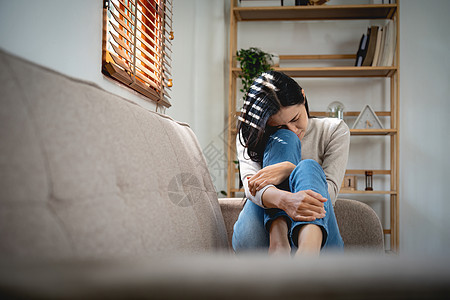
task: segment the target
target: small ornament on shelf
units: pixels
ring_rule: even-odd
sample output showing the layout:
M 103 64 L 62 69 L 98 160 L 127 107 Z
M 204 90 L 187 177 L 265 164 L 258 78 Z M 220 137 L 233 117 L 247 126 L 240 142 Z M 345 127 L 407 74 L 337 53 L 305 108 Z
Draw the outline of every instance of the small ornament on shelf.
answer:
M 343 120 L 344 111 L 345 107 L 342 103 L 338 101 L 333 101 L 335 102 L 330 103 L 328 107 L 327 108 L 328 112 L 328 116 L 332 118 L 337 118 Z
M 365 190 L 368 191 L 373 191 L 373 171 L 365 171 L 365 176 L 366 186 Z
M 341 186 L 341 192 L 350 191 L 355 191 L 356 189 L 356 176 L 352 176 L 346 175 L 348 176 L 344 176 L 344 178 L 343 182 Z
M 353 129 L 383 129 L 383 127 L 379 119 L 373 110 L 370 106 L 371 105 L 366 105 L 363 109 L 359 115 L 352 128 Z

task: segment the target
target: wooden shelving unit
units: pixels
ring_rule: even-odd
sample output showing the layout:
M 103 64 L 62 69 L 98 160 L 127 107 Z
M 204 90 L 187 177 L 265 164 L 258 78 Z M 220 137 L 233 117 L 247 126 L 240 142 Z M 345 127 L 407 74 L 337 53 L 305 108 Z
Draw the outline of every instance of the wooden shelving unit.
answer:
M 235 162 L 236 158 L 235 140 L 236 136 L 236 117 L 239 113 L 236 109 L 236 101 L 237 79 L 241 69 L 237 68 L 234 56 L 237 50 L 237 22 L 259 22 L 329 20 L 363 20 L 396 19 L 396 53 L 393 66 L 373 67 L 355 67 L 351 66 L 329 67 L 273 68 L 292 77 L 315 78 L 388 78 L 390 82 L 390 110 L 375 112 L 380 117 L 390 117 L 390 128 L 373 130 L 351 129 L 351 136 L 385 136 L 390 139 L 390 170 L 372 170 L 374 175 L 381 176 L 390 176 L 390 190 L 384 190 L 369 191 L 359 190 L 342 192 L 341 195 L 351 194 L 372 195 L 385 195 L 390 198 L 390 228 L 383 229 L 390 242 L 390 251 L 398 253 L 399 247 L 399 121 L 399 9 L 398 0 L 396 4 L 376 5 L 338 5 L 275 7 L 237 7 L 237 0 L 231 0 L 230 25 L 229 78 L 229 97 L 228 106 L 229 110 L 228 133 L 228 195 L 234 197 L 237 192 L 244 192 L 238 186 L 238 177 L 239 171 Z M 320 60 L 355 59 L 355 53 L 351 54 L 321 55 L 280 55 L 280 60 Z M 345 174 L 364 176 L 365 170 L 347 170 Z M 357 117 L 359 112 L 345 112 L 344 117 Z M 312 116 L 322 117 L 326 116 L 326 112 L 311 112 Z

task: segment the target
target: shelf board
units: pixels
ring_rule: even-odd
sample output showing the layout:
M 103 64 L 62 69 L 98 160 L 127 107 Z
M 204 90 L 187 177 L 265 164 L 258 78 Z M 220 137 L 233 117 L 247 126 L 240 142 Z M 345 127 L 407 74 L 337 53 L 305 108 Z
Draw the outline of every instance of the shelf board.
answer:
M 346 194 L 385 194 L 396 195 L 397 193 L 398 192 L 392 191 L 374 191 L 356 190 L 342 190 L 341 188 L 339 195 Z
M 311 6 L 301 6 L 287 7 L 283 6 L 275 7 L 236 7 L 233 9 L 235 16 L 238 21 L 299 21 L 322 20 L 349 20 L 372 19 L 390 19 L 394 16 L 397 9 L 397 4 L 386 4 L 384 5 L 333 5 Z
M 377 136 L 390 135 L 394 135 L 398 133 L 398 130 L 394 129 L 350 129 L 350 134 L 354 136 L 373 136 L 373 135 Z M 235 136 L 237 133 L 237 129 L 232 129 L 231 132 L 232 136 Z
M 365 175 L 366 170 L 362 170 L 347 169 L 345 174 L 348 175 Z M 371 170 L 373 173 L 373 175 L 390 175 L 392 171 L 388 170 Z M 239 173 L 239 168 L 236 167 L 233 169 L 235 173 Z
M 348 175 L 365 175 L 366 170 L 360 169 L 361 170 L 351 169 L 347 169 L 345 174 Z M 371 170 L 373 173 L 373 175 L 390 175 L 391 173 L 391 171 L 389 170 Z
M 345 174 L 348 175 L 365 175 L 366 170 L 360 169 L 362 170 L 348 169 L 347 169 Z M 392 171 L 388 170 L 371 170 L 373 173 L 373 175 L 390 175 Z M 233 169 L 235 173 L 239 173 L 239 168 L 236 167 Z
M 364 190 L 347 191 L 341 190 L 339 194 L 339 195 L 352 194 L 372 194 L 374 195 L 379 194 L 383 194 L 388 195 L 388 194 L 392 195 L 396 195 L 398 193 L 394 191 L 362 191 Z M 239 189 L 233 188 L 235 189 L 231 189 L 231 192 L 245 192 L 244 189 Z
M 397 134 L 398 130 L 394 129 L 350 129 L 350 134 L 354 136 L 361 136 L 380 135 L 393 135 Z
M 326 78 L 333 77 L 390 77 L 397 71 L 397 67 L 359 67 L 349 66 L 347 67 L 321 67 L 299 68 L 274 68 L 275 71 L 279 71 L 284 73 L 289 76 L 294 78 L 303 77 L 309 78 L 318 77 L 322 77 Z M 241 68 L 232 68 L 232 71 L 235 76 L 238 76 L 241 72 Z
M 324 111 L 310 111 L 310 115 L 316 117 L 328 117 L 329 115 L 329 113 Z M 344 117 L 358 117 L 360 113 L 360 111 L 344 111 Z M 375 112 L 378 117 L 389 117 L 391 116 L 391 112 L 387 111 L 377 111 Z M 239 116 L 240 112 L 237 112 L 238 114 Z

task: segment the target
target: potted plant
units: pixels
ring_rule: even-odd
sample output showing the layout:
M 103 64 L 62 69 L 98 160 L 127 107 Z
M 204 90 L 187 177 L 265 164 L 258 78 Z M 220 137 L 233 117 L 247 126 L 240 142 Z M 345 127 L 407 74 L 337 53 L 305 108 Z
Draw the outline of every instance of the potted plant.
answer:
M 246 93 L 250 87 L 256 77 L 257 77 L 263 72 L 272 69 L 270 63 L 272 59 L 273 54 L 266 53 L 258 48 L 252 47 L 248 49 L 241 49 L 237 51 L 237 56 L 236 58 L 239 63 L 242 70 L 241 74 L 238 76 L 241 80 L 242 84 L 241 92 Z

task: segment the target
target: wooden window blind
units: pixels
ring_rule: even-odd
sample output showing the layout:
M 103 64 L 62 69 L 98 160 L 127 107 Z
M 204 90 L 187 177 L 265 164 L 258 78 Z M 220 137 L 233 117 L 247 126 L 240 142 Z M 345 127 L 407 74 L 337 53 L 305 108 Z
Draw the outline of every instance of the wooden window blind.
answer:
M 166 107 L 170 107 L 170 89 L 172 85 L 171 72 L 171 49 L 173 36 L 172 25 L 172 0 L 104 0 L 103 19 L 103 31 L 102 73 L 117 80 L 152 100 Z

